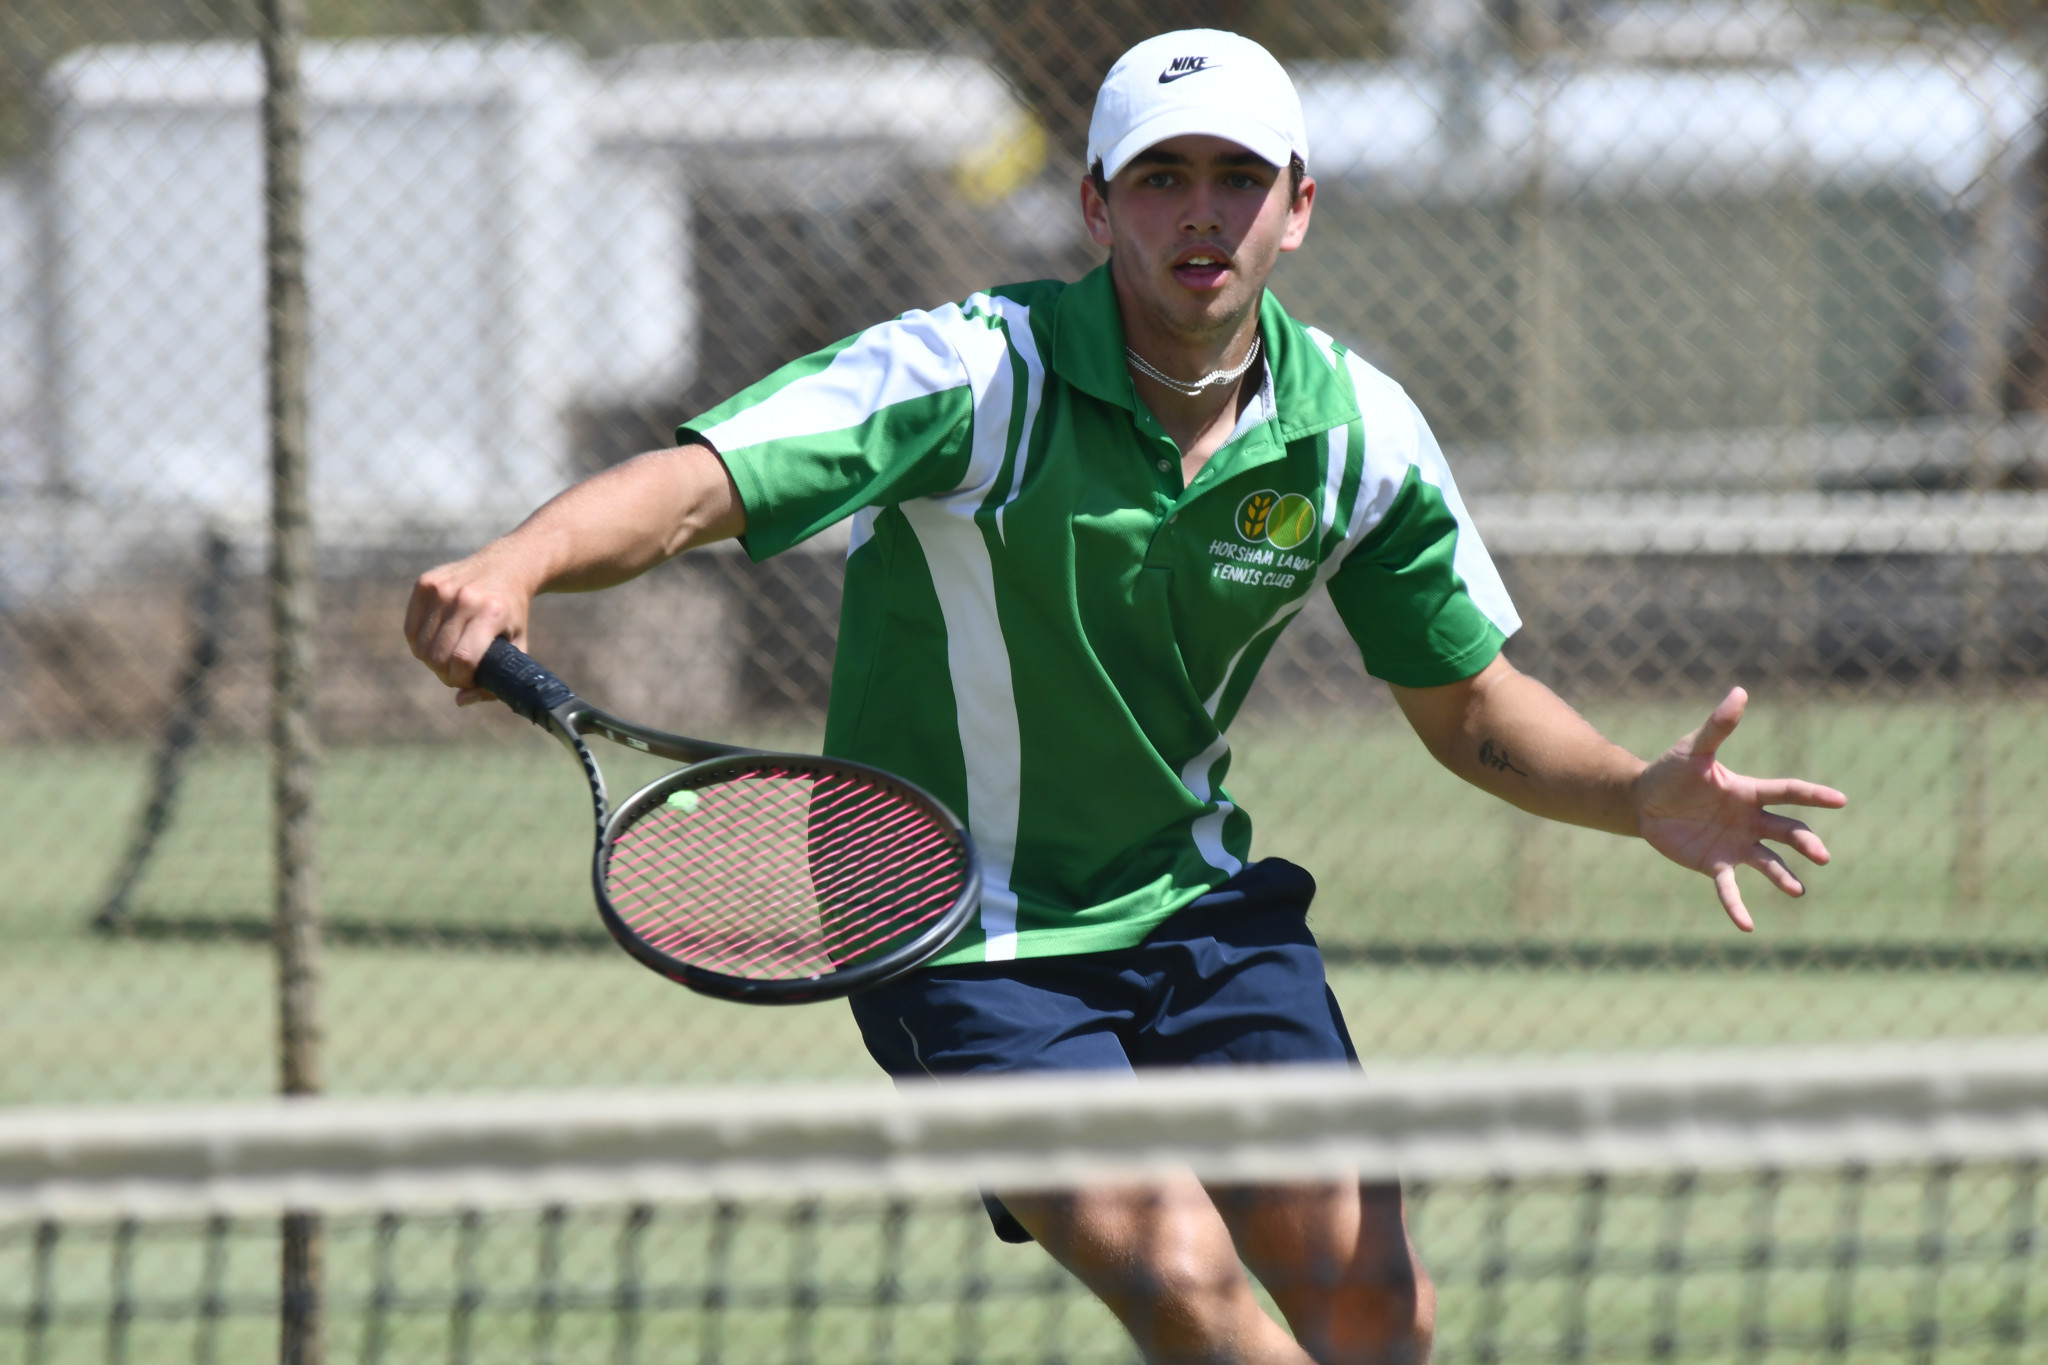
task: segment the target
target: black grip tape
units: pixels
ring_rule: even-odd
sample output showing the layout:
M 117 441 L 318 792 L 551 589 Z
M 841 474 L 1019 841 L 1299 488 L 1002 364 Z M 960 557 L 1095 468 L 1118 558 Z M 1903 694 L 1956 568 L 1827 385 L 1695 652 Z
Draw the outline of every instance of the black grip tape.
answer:
M 492 692 L 518 714 L 542 728 L 549 727 L 549 711 L 576 699 L 572 690 L 551 672 L 504 638 L 497 638 L 491 645 L 475 670 L 475 684 Z

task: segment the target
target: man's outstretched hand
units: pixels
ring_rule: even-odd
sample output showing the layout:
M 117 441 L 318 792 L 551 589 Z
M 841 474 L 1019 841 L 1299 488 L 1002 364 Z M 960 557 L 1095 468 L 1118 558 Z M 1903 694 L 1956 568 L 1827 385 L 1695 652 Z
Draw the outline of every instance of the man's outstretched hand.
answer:
M 1725 912 L 1744 933 L 1755 928 L 1735 882 L 1737 865 L 1753 866 L 1788 896 L 1802 896 L 1804 885 L 1765 840 L 1788 845 L 1816 864 L 1826 864 L 1831 857 L 1821 839 L 1805 823 L 1765 810 L 1766 806 L 1789 804 L 1825 808 L 1845 807 L 1848 798 L 1835 789 L 1796 779 L 1755 779 L 1731 771 L 1717 759 L 1717 749 L 1733 733 L 1746 707 L 1747 693 L 1738 686 L 1727 695 L 1699 728 L 1681 739 L 1637 776 L 1632 793 L 1640 835 L 1673 862 L 1712 877 Z

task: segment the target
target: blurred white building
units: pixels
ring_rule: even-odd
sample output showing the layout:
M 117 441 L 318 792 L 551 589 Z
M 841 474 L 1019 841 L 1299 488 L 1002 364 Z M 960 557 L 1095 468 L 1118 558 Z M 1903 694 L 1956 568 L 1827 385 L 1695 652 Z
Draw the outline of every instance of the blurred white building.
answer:
M 642 392 L 675 382 L 692 349 L 687 224 L 676 187 L 659 175 L 598 156 L 580 115 L 592 87 L 575 51 L 539 41 L 310 44 L 305 53 L 307 273 L 312 312 L 309 399 L 316 516 L 330 538 L 379 540 L 393 522 L 501 521 L 556 491 L 564 481 L 562 414 L 573 397 L 593 392 Z M 267 502 L 259 60 L 252 46 L 98 48 L 67 59 L 49 81 L 55 115 L 49 195 L 50 487 L 89 504 L 190 508 L 234 522 L 255 522 Z
M 1387 63 L 1302 63 L 1295 67 L 1323 197 L 1307 248 L 1281 272 L 1282 288 L 1316 300 L 1319 324 L 1360 341 L 1411 386 L 1447 440 L 1552 447 L 1560 460 L 1590 439 L 1990 415 L 2040 249 L 2036 171 L 2048 85 L 2032 52 L 1994 35 L 1838 11 L 1824 22 L 1785 5 L 1654 4 L 1575 7 L 1580 19 L 1547 49 L 1507 49 L 1493 30 L 1464 28 L 1469 7 L 1447 1 L 1417 14 L 1411 54 Z
M 700 350 L 692 196 L 834 223 L 848 207 L 903 196 L 907 173 L 947 175 L 967 202 L 999 198 L 1036 172 L 1044 149 L 1028 116 L 990 68 L 971 59 L 873 51 L 842 43 L 718 43 L 648 48 L 595 64 L 565 43 L 526 39 L 370 40 L 306 46 L 306 206 L 312 329 L 309 393 L 316 527 L 329 546 L 472 538 L 501 529 L 579 474 L 570 416 L 579 410 L 672 404 L 691 379 Z M 111 46 L 72 53 L 48 77 L 52 124 L 46 176 L 0 177 L 0 518 L 14 529 L 0 546 L 0 595 L 85 575 L 136 545 L 214 523 L 257 537 L 267 505 L 259 54 L 247 44 Z
M 1847 43 L 1773 21 L 1745 29 L 1692 8 L 1618 7 L 1551 61 L 1520 58 L 1471 42 L 1455 5 L 1400 62 L 1297 67 L 1324 198 L 1309 248 L 1280 277 L 1324 325 L 1388 356 L 1451 438 L 1492 441 L 1538 410 L 1563 438 L 1863 420 L 1925 352 L 1967 364 L 1970 311 L 1997 307 L 2014 282 L 1979 266 L 2011 244 L 1969 228 L 1990 206 L 2023 207 L 2010 188 L 2037 140 L 2041 73 L 2008 47 L 1910 42 L 1887 30 Z M 640 49 L 593 64 L 566 43 L 523 39 L 315 43 L 306 49 L 312 449 L 318 529 L 329 546 L 468 539 L 500 529 L 578 473 L 569 416 L 578 409 L 669 405 L 703 365 L 707 389 L 758 358 L 700 355 L 708 327 L 779 359 L 772 290 L 816 295 L 822 278 L 854 300 L 877 247 L 862 205 L 990 204 L 1032 181 L 1044 142 L 997 73 L 974 59 L 815 42 L 689 44 Z M 54 68 L 46 175 L 0 181 L 0 579 L 2 598 L 205 520 L 258 530 L 266 501 L 258 62 L 252 46 L 179 45 L 85 49 Z M 1552 265 L 1524 248 L 1535 202 L 1557 205 Z M 1523 326 L 1515 302 L 1543 290 L 1558 324 L 1552 343 Z M 719 260 L 701 273 L 694 255 L 707 204 L 721 210 Z M 1522 358 L 1548 344 L 1562 358 L 1542 389 Z M 1617 299 L 1641 316 L 1633 331 L 1613 321 Z M 1068 225 L 1071 202 L 1033 211 Z M 1698 316 L 1677 330 L 1669 298 Z

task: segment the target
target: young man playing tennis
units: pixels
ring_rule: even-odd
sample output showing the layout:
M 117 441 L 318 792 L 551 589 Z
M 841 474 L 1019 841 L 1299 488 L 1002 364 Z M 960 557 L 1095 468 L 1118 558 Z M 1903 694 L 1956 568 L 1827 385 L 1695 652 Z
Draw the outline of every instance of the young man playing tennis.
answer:
M 1635 837 L 1712 878 L 1727 914 L 1750 929 L 1733 870 L 1746 863 L 1792 896 L 1803 888 L 1765 839 L 1826 862 L 1820 838 L 1766 804 L 1843 805 L 1841 794 L 1806 782 L 1745 779 L 1714 760 L 1745 705 L 1739 689 L 1654 764 L 1617 748 L 1499 653 L 1518 621 L 1423 419 L 1398 386 L 1325 336 L 1294 323 L 1263 287 L 1280 254 L 1302 243 L 1316 198 L 1299 104 L 1287 76 L 1260 46 L 1205 29 L 1149 39 L 1119 60 L 1097 98 L 1081 210 L 1110 262 L 1079 282 L 1015 285 L 891 321 L 783 369 L 683 429 L 678 448 L 647 454 L 568 490 L 499 542 L 419 579 L 405 625 L 415 653 L 469 703 L 474 664 L 497 635 L 522 644 L 533 595 L 617 584 L 685 548 L 736 535 L 761 559 L 851 516 L 853 529 L 825 749 L 909 776 L 962 814 L 983 853 L 986 888 L 978 920 L 930 966 L 853 999 L 870 1052 L 893 1074 L 1356 1060 L 1304 918 L 1314 886 L 1307 873 L 1277 859 L 1251 863 L 1251 823 L 1226 794 L 1227 727 L 1275 636 L 1315 589 L 1324 589 L 1429 751 L 1461 777 L 1537 814 Z M 1399 1190 L 1343 1184 L 1206 1190 L 1191 1177 L 1173 1183 L 991 1201 L 1000 1231 L 1034 1237 L 1111 1306 L 1151 1360 L 1167 1361 L 1420 1361 L 1428 1354 L 1434 1295 L 1405 1238 Z M 1273 1293 L 1292 1334 L 1259 1309 L 1239 1258 Z

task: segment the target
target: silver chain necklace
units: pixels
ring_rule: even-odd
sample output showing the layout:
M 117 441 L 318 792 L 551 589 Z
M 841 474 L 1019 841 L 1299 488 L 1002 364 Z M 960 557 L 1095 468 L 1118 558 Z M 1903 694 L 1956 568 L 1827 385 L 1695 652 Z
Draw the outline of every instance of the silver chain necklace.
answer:
M 1181 381 L 1168 376 L 1142 358 L 1135 350 L 1127 346 L 1126 352 L 1127 361 L 1143 374 L 1166 387 L 1185 396 L 1197 396 L 1208 388 L 1238 380 L 1254 364 L 1260 353 L 1262 339 L 1255 336 L 1253 345 L 1244 360 L 1236 367 L 1226 370 L 1216 370 L 1193 382 Z

